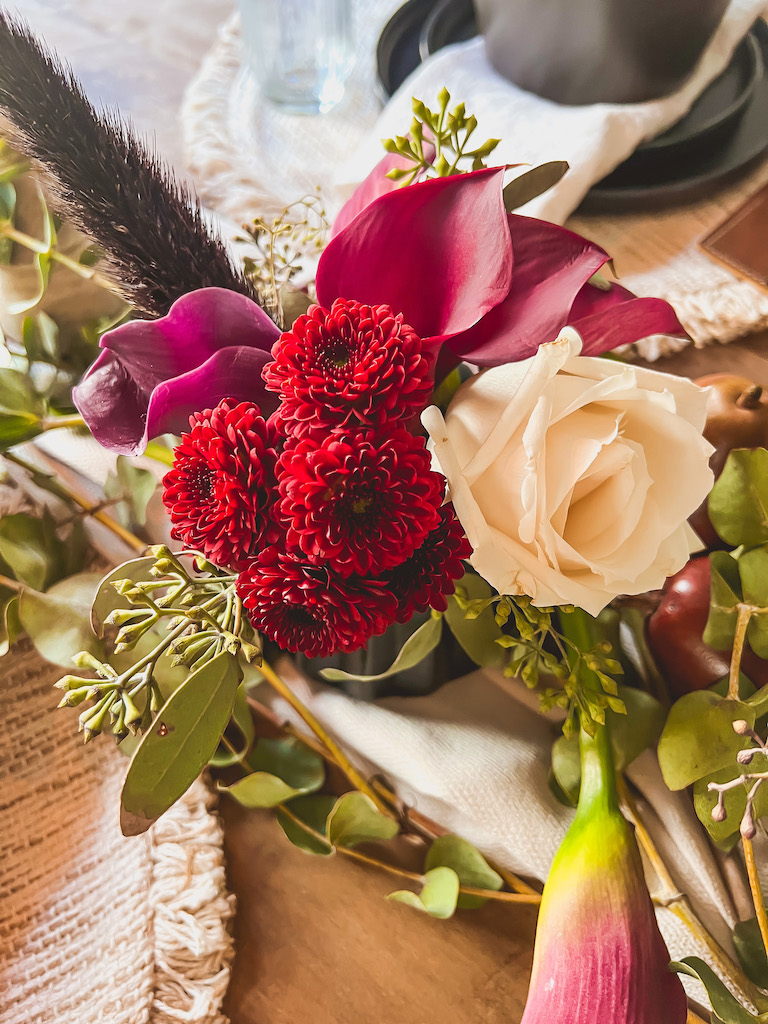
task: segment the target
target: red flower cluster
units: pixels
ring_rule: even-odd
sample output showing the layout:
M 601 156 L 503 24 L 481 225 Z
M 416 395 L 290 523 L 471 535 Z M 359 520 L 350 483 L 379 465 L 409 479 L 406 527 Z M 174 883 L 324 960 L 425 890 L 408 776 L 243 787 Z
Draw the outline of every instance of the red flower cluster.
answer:
M 443 611 L 471 549 L 451 508 L 443 505 L 444 479 L 433 471 L 423 436 L 409 431 L 432 391 L 431 367 L 416 333 L 386 306 L 373 307 L 338 299 L 329 311 L 315 305 L 277 340 L 264 375 L 267 387 L 281 396 L 278 410 L 266 424 L 255 405 L 222 402 L 215 410 L 196 415 L 176 451 L 174 467 L 166 477 L 164 499 L 173 523 L 173 535 L 215 562 L 239 570 L 238 590 L 254 627 L 283 648 L 315 657 L 355 650 L 396 621 L 405 622 L 430 606 Z

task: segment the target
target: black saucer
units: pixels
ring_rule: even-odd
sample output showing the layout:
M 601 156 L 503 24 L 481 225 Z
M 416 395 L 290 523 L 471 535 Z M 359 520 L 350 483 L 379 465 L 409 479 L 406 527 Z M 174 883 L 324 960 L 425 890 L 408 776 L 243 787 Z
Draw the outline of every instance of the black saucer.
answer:
M 736 51 L 728 68 L 706 89 L 683 119 L 653 140 L 642 144 L 630 158 L 589 192 L 581 207 L 581 212 L 648 210 L 695 200 L 748 167 L 768 148 L 768 27 L 761 20 Z M 385 98 L 392 94 L 425 57 L 447 45 L 471 38 L 478 33 L 471 0 L 410 0 L 391 18 L 380 38 L 377 52 L 380 86 Z

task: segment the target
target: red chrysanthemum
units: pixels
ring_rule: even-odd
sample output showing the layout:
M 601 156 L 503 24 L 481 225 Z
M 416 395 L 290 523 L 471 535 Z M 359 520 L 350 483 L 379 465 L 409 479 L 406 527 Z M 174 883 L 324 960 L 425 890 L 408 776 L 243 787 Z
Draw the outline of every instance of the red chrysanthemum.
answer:
M 213 562 L 221 566 L 237 567 L 257 555 L 262 545 L 275 539 L 279 532 L 272 514 L 276 502 L 274 434 L 263 419 L 257 406 L 251 403 L 234 404 L 225 399 L 214 409 L 195 414 L 190 419 L 190 428 L 174 451 L 174 465 L 164 478 L 163 500 L 171 520 L 173 537 L 200 551 Z
M 300 437 L 330 429 L 352 429 L 362 426 L 381 427 L 385 422 L 410 418 L 424 409 L 433 388 L 430 360 L 424 352 L 421 339 L 388 305 L 371 306 L 339 298 L 329 310 L 315 305 L 275 342 L 272 352 L 274 361 L 264 369 L 266 387 L 281 394 L 281 404 L 276 414 L 284 432 Z
M 375 634 L 381 633 L 394 621 L 395 601 L 382 582 L 376 579 L 353 577 L 341 578 L 326 567 L 320 567 L 271 548 L 266 550 L 239 575 L 237 589 L 254 628 L 288 651 L 301 652 L 310 657 L 324 657 L 338 651 L 351 652 L 363 646 Z
M 333 434 L 318 442 L 311 439 L 289 441 L 278 463 L 278 484 L 281 497 L 280 514 L 287 528 L 287 546 L 301 552 L 314 564 L 326 563 L 342 576 L 379 574 L 405 561 L 439 523 L 444 486 L 444 477 L 430 469 L 430 457 L 422 437 L 415 437 L 402 427 L 385 436 L 366 429 L 357 434 Z
M 443 612 L 447 607 L 446 597 L 455 591 L 454 581 L 462 577 L 465 571 L 462 561 L 471 555 L 472 547 L 467 539 L 451 505 L 443 505 L 440 511 L 440 524 L 429 533 L 420 547 L 407 559 L 384 577 L 384 581 L 398 603 L 396 621 L 407 623 L 415 612 L 424 612 L 430 607 Z

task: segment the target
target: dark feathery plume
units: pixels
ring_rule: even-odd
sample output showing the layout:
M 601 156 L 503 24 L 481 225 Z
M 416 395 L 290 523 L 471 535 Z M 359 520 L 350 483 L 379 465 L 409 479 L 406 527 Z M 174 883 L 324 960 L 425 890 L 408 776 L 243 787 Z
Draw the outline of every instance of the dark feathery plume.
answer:
M 25 24 L 0 10 L 0 128 L 14 147 L 42 165 L 53 208 L 99 245 L 105 256 L 100 269 L 114 279 L 124 297 L 136 310 L 151 316 L 163 316 L 178 297 L 192 290 L 213 286 L 237 291 L 255 299 L 254 290 L 242 274 L 235 269 L 223 244 L 205 228 L 197 198 L 175 180 L 173 173 L 144 147 L 130 127 L 114 114 L 94 110 L 70 69 L 44 49 Z

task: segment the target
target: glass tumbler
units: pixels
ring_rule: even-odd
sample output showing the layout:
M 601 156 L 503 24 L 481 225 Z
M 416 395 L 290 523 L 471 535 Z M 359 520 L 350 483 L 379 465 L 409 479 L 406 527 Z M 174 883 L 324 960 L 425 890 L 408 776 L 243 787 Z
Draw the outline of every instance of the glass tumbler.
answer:
M 351 70 L 354 58 L 351 34 L 351 0 L 239 0 L 243 43 L 248 65 L 259 84 L 265 97 L 292 113 L 322 113 L 328 111 L 342 99 L 346 80 Z

